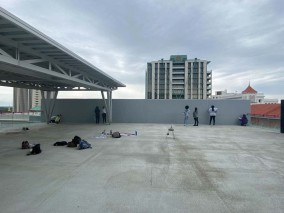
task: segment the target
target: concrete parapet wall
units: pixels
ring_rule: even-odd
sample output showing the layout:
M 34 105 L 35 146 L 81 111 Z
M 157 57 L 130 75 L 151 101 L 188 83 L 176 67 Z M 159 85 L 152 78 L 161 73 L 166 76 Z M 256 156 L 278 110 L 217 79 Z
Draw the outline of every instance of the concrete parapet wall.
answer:
M 113 105 L 113 123 L 158 123 L 181 124 L 183 123 L 183 114 L 185 106 L 188 105 L 190 110 L 190 125 L 194 122 L 192 115 L 195 107 L 198 108 L 200 124 L 209 124 L 209 117 L 208 110 L 212 104 L 219 109 L 216 118 L 216 125 L 232 125 L 239 124 L 238 118 L 243 114 L 250 114 L 250 102 L 246 100 L 160 100 L 138 99 L 113 99 L 112 103 Z M 57 99 L 56 104 L 54 108 L 53 115 L 62 114 L 62 122 L 73 123 L 94 123 L 94 110 L 97 105 L 101 109 L 104 104 L 102 99 Z M 44 109 L 43 110 L 43 121 L 45 120 Z M 50 104 L 49 99 L 46 104 Z

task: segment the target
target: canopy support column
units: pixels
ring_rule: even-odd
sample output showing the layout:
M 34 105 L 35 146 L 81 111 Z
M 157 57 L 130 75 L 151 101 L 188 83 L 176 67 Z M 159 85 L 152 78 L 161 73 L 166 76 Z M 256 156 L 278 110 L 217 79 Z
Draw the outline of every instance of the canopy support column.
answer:
M 57 99 L 58 91 L 45 91 L 41 90 L 42 102 L 44 104 L 45 114 L 46 122 L 49 123 L 49 121 L 52 115 L 55 105 L 56 99 Z M 47 104 L 47 100 L 49 100 L 49 104 Z M 53 96 L 52 98 L 52 94 L 54 94 Z
M 112 120 L 112 90 L 108 91 L 107 92 L 107 96 L 109 107 L 109 121 L 111 124 Z
M 281 114 L 280 121 L 280 132 L 283 133 L 284 133 L 284 100 L 281 100 L 280 110 Z
M 104 91 L 102 90 L 101 89 L 101 94 L 104 102 L 105 108 L 106 106 L 107 117 L 109 124 L 112 122 L 112 106 L 111 102 L 110 98 L 111 100 L 111 96 L 112 95 L 108 94 L 112 92 L 107 91 L 107 100 L 108 98 L 107 102 L 104 95 Z

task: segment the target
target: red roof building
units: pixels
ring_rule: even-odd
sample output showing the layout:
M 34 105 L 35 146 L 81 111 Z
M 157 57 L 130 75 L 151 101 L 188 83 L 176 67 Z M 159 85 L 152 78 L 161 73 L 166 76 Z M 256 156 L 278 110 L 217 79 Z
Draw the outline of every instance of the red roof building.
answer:
M 223 91 L 217 91 L 216 90 L 215 95 L 212 95 L 212 99 L 223 99 L 242 100 L 250 100 L 251 104 L 276 104 L 278 103 L 278 99 L 267 99 L 263 98 L 265 97 L 263 93 L 260 93 L 250 86 L 250 82 L 249 84 L 245 90 L 244 90 L 240 93 L 234 92 L 236 93 L 228 93 L 227 90 Z
M 276 118 L 280 118 L 281 104 L 255 104 L 251 105 L 251 115 L 253 116 L 270 117 Z
M 242 94 L 257 94 L 257 91 L 253 89 L 250 85 L 250 83 L 247 88 L 243 91 L 242 90 Z

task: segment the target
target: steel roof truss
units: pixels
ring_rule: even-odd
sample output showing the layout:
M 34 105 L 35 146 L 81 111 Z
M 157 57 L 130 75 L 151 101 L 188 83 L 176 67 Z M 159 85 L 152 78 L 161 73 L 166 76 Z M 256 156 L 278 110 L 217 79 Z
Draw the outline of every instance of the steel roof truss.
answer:
M 0 47 L 0 54 L 4 55 L 4 56 L 12 58 L 13 57 L 2 49 Z
M 56 64 L 52 64 L 60 71 L 62 72 L 60 73 L 64 73 L 62 74 L 69 76 L 67 72 L 65 72 L 65 70 L 60 67 L 60 66 Z
M 21 62 L 24 62 L 32 64 L 43 62 L 46 62 L 46 60 L 42 59 L 32 59 L 30 60 L 21 60 Z
M 76 69 L 73 69 L 76 67 L 72 66 L 70 67 L 66 64 L 62 64 L 58 61 L 56 61 L 49 57 L 47 57 L 39 53 L 38 54 L 36 50 L 35 52 L 32 48 L 25 46 L 21 45 L 20 48 L 20 50 L 23 50 L 32 54 L 36 54 L 43 59 L 50 61 L 53 64 L 55 64 L 61 67 L 65 67 L 70 69 L 71 70 L 72 70 L 77 73 L 80 73 L 80 75 L 83 75 L 82 71 L 80 71 Z M 77 77 L 78 75 L 78 74 L 74 76 L 71 77 Z M 67 75 L 66 71 L 65 74 Z M 100 80 L 99 78 L 98 80 Z
M 10 64 L 14 66 L 19 66 L 23 68 L 24 68 L 23 71 L 26 69 L 38 73 L 38 77 L 43 74 L 51 77 L 56 77 L 59 79 L 65 79 L 66 81 L 77 82 L 77 84 L 80 84 L 85 85 L 94 89 L 96 88 L 98 89 L 109 90 L 109 88 L 100 86 L 101 85 L 95 85 L 91 83 L 78 78 L 70 77 L 69 75 L 65 75 L 61 73 L 56 72 L 52 70 L 47 69 L 31 64 L 11 58 L 5 57 L 7 56 L 0 55 L 0 61 L 4 61 L 6 63 Z M 32 75 L 35 76 L 35 74 Z
M 44 88 L 52 90 L 64 89 L 65 90 L 74 90 L 75 84 L 79 89 L 92 90 L 98 90 L 109 91 L 113 88 L 117 88 L 117 85 L 125 86 L 104 73 L 94 66 L 87 62 L 35 29 L 1 8 L 0 15 L 0 64 L 4 70 L 0 70 L 2 76 L 0 80 L 0 84 L 15 84 L 24 88 L 31 87 L 38 87 L 42 89 Z M 3 81 L 2 75 L 5 71 L 9 72 L 9 79 L 19 79 L 15 81 Z M 7 78 L 5 74 L 3 78 Z
M 60 61 L 58 65 L 58 61 L 51 60 L 53 59 L 49 57 L 45 57 L 45 56 L 41 54 L 36 52 L 29 47 L 23 46 L 22 47 L 21 45 L 20 50 L 25 50 L 25 51 L 30 53 L 32 54 L 36 54 L 44 60 L 44 59 L 49 61 L 53 64 L 56 64 L 58 67 L 59 65 L 64 67 L 64 66 L 65 65 L 65 68 L 67 66 L 68 68 L 68 65 L 66 65 L 64 63 L 64 65 L 60 65 Z M 79 75 L 84 75 L 79 71 L 74 69 L 74 67 L 71 67 L 71 70 L 73 70 L 78 73 L 80 73 Z M 71 77 L 76 77 L 78 78 L 78 74 L 74 76 Z M 71 75 L 67 75 L 67 74 L 65 71 L 64 75 L 65 73 L 68 77 L 69 76 Z

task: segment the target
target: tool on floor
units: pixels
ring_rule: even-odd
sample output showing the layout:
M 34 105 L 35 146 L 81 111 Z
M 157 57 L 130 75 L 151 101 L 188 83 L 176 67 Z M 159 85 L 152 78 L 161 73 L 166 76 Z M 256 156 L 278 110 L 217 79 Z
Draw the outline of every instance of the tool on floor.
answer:
M 174 128 L 172 126 L 171 124 L 171 126 L 168 130 L 167 135 L 168 137 L 171 131 L 174 139 L 175 139 L 174 130 Z

